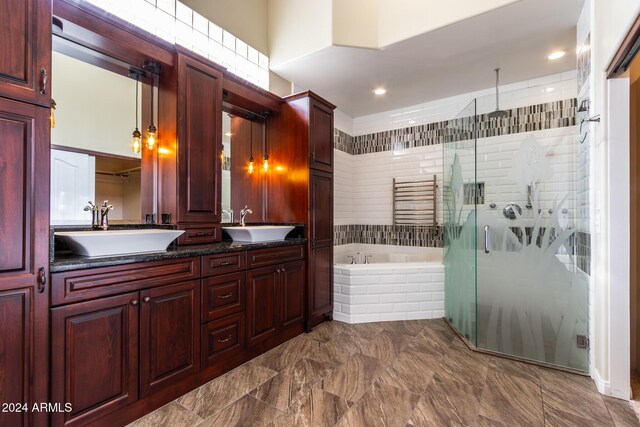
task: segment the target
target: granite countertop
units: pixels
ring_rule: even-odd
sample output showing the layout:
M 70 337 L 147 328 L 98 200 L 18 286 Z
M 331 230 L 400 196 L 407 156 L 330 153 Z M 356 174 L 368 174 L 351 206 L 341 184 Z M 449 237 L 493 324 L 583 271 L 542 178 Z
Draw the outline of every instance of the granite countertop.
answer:
M 282 241 L 275 241 L 256 243 L 225 241 L 215 244 L 184 246 L 171 248 L 163 252 L 159 252 L 102 257 L 86 257 L 68 253 L 57 253 L 50 265 L 50 273 L 127 264 L 141 262 L 183 258 L 197 256 L 203 256 L 215 254 L 249 250 L 254 249 L 261 249 L 302 244 L 306 243 L 306 239 L 302 238 L 288 238 Z

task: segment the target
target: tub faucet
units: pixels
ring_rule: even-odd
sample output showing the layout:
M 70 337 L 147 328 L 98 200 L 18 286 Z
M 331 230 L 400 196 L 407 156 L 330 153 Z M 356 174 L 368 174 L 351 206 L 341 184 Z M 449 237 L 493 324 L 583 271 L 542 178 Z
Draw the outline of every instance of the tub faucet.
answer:
M 356 264 L 356 260 L 355 256 L 349 255 L 347 255 L 348 260 L 350 257 L 351 261 L 350 264 Z
M 246 215 L 251 214 L 254 212 L 250 209 L 245 204 L 245 206 L 241 211 L 240 227 L 241 226 L 245 227 L 245 219 Z
M 369 264 L 369 258 L 373 256 L 374 255 L 364 255 L 364 264 Z
M 99 228 L 103 230 L 107 230 L 109 228 L 108 219 L 108 215 L 110 211 L 114 209 L 113 205 L 108 204 L 108 200 L 105 200 L 102 205 L 100 209 L 100 224 Z
M 91 212 L 92 216 L 92 229 L 96 230 L 100 228 L 99 223 L 99 207 L 94 204 L 93 202 L 89 201 L 88 200 L 88 205 L 84 207 L 83 211 L 86 211 Z

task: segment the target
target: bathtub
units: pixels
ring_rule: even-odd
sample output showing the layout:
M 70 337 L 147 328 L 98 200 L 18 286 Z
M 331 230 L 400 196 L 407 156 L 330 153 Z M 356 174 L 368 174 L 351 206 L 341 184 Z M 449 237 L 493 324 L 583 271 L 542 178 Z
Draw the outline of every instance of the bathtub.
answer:
M 427 319 L 444 317 L 444 267 L 442 263 L 442 248 L 418 248 L 397 246 L 352 244 L 339 246 L 334 249 L 334 319 L 348 323 L 358 323 L 382 321 Z M 371 256 L 368 264 L 350 264 L 349 254 L 352 256 L 361 253 L 362 262 L 365 254 Z

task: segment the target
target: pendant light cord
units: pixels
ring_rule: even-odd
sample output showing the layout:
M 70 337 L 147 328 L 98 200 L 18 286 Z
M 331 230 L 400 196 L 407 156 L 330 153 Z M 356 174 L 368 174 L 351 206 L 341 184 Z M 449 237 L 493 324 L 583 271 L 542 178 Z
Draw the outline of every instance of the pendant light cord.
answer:
M 139 88 L 139 78 L 137 74 L 136 76 L 136 96 L 135 100 L 136 118 L 136 129 L 138 129 L 138 112 L 139 114 L 138 108 Z

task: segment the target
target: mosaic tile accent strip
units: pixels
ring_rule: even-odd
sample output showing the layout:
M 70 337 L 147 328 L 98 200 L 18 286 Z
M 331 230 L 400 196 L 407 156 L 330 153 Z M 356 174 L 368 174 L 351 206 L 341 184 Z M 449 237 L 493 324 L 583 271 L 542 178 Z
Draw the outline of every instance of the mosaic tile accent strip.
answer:
M 382 225 L 342 225 L 338 226 L 334 226 L 334 246 L 353 243 L 390 245 L 424 247 L 443 247 L 443 228 L 440 226 L 404 226 Z
M 334 148 L 349 154 L 354 154 L 354 137 L 334 127 Z
M 355 155 L 427 146 L 470 139 L 475 121 L 473 117 L 464 117 L 449 121 L 444 121 L 415 126 L 353 137 L 337 129 L 334 130 L 334 148 Z M 576 112 L 577 100 L 573 98 L 554 102 L 539 104 L 507 110 L 507 116 L 503 118 L 491 119 L 485 114 L 477 116 L 477 127 L 478 137 L 482 138 L 572 126 L 576 126 Z
M 576 234 L 576 241 L 577 263 L 578 268 L 588 275 L 590 275 L 591 247 L 591 238 L 590 234 L 579 230 Z

